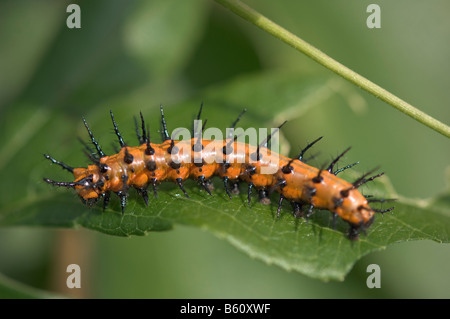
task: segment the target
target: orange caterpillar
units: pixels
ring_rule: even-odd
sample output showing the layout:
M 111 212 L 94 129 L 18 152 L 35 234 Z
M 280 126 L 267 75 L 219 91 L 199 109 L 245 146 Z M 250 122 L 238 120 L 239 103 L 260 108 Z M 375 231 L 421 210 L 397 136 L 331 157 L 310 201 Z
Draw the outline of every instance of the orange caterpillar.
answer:
M 108 207 L 111 191 L 119 196 L 123 215 L 127 201 L 127 194 L 130 187 L 134 187 L 148 206 L 148 196 L 147 189 L 151 184 L 156 198 L 157 194 L 156 188 L 157 184 L 166 180 L 174 181 L 188 198 L 182 182 L 189 178 L 197 180 L 211 196 L 212 185 L 210 179 L 215 175 L 223 180 L 227 195 L 231 198 L 231 193 L 239 193 L 238 181 L 248 182 L 248 203 L 250 204 L 252 187 L 256 188 L 259 192 L 261 203 L 271 203 L 267 196 L 274 191 L 280 193 L 277 214 L 279 216 L 283 200 L 292 202 L 295 217 L 300 217 L 304 215 L 308 218 L 312 213 L 314 208 L 329 210 L 332 214 L 334 227 L 338 216 L 350 225 L 348 236 L 352 239 L 357 239 L 360 232 L 364 232 L 373 223 L 375 212 L 390 212 L 394 207 L 384 210 L 374 209 L 369 206 L 369 202 L 384 202 L 390 200 L 367 198 L 358 191 L 358 187 L 382 175 L 382 173 L 366 178 L 371 172 L 365 174 L 351 184 L 337 177 L 337 174 L 357 164 L 355 163 L 333 171 L 335 164 L 350 149 L 346 150 L 330 163 L 326 169 L 318 169 L 303 163 L 304 153 L 321 138 L 307 145 L 296 158 L 289 158 L 272 152 L 266 147 L 271 135 L 259 146 L 254 146 L 237 141 L 237 137 L 229 136 L 224 140 L 201 140 L 195 137 L 190 140 L 176 141 L 169 137 L 163 111 L 161 105 L 161 118 L 163 142 L 159 144 L 152 144 L 142 115 L 140 113 L 142 136 L 137 125 L 135 125 L 140 146 L 132 147 L 126 145 L 119 131 L 112 113 L 111 117 L 121 148 L 117 154 L 107 156 L 96 141 L 84 118 L 83 121 L 98 156 L 94 156 L 86 144 L 87 155 L 93 163 L 86 168 L 73 168 L 44 153 L 45 158 L 73 173 L 75 180 L 71 182 L 59 182 L 44 178 L 44 181 L 53 185 L 74 188 L 84 203 L 91 205 L 104 198 L 103 208 Z M 261 174 L 261 168 L 276 165 L 274 174 Z M 233 124 L 233 129 L 243 113 L 242 112 Z M 200 157 L 200 161 L 194 161 L 194 156 Z M 239 148 L 244 152 L 233 152 Z M 306 205 L 305 214 L 301 208 Z M 217 158 L 224 159 L 218 162 Z

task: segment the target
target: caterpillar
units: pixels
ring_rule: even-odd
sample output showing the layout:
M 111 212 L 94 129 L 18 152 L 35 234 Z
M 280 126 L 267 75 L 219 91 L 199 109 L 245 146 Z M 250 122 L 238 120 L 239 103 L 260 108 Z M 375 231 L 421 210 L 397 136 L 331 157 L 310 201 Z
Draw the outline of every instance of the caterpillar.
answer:
M 140 127 L 135 117 L 136 133 L 139 143 L 137 147 L 127 146 L 118 128 L 112 110 L 110 115 L 120 148 L 116 154 L 106 155 L 95 138 L 84 117 L 82 119 L 95 150 L 91 149 L 88 144 L 83 142 L 86 155 L 92 163 L 86 168 L 74 168 L 44 153 L 45 158 L 73 174 L 74 182 L 59 182 L 46 178 L 42 180 L 52 185 L 75 189 L 83 203 L 90 206 L 103 198 L 103 210 L 107 208 L 112 193 L 118 194 L 123 215 L 127 204 L 128 190 L 134 187 L 142 197 L 147 207 L 149 202 L 148 187 L 152 186 L 155 198 L 157 195 L 157 185 L 163 181 L 174 181 L 187 198 L 190 198 L 182 183 L 189 178 L 196 180 L 211 196 L 213 187 L 210 179 L 215 176 L 221 177 L 227 195 L 231 198 L 233 194 L 239 194 L 239 182 L 248 182 L 248 204 L 250 205 L 253 188 L 258 190 L 261 204 L 270 204 L 269 195 L 275 191 L 280 194 L 277 212 L 278 219 L 284 199 L 292 203 L 294 217 L 310 218 L 314 208 L 328 210 L 332 213 L 332 226 L 335 230 L 337 216 L 349 224 L 348 238 L 355 240 L 370 227 L 374 220 L 375 214 L 392 211 L 394 207 L 386 209 L 373 209 L 368 203 L 392 201 L 394 199 L 379 199 L 363 195 L 357 189 L 362 185 L 383 175 L 382 173 L 367 177 L 375 171 L 369 171 L 351 183 L 337 177 L 339 173 L 359 163 L 357 162 L 334 170 L 337 163 L 351 148 L 346 149 L 327 166 L 319 169 L 308 165 L 304 158 L 305 152 L 323 137 L 318 138 L 301 150 L 298 156 L 289 158 L 272 151 L 267 147 L 271 138 L 286 122 L 281 125 L 259 145 L 255 146 L 239 141 L 233 132 L 245 109 L 233 123 L 227 138 L 219 140 L 202 139 L 194 132 L 194 137 L 188 140 L 174 140 L 169 135 L 162 105 L 160 105 L 162 144 L 151 143 L 149 129 L 140 112 Z M 262 172 L 268 168 L 272 168 L 274 173 L 268 174 Z M 196 119 L 200 119 L 203 103 Z

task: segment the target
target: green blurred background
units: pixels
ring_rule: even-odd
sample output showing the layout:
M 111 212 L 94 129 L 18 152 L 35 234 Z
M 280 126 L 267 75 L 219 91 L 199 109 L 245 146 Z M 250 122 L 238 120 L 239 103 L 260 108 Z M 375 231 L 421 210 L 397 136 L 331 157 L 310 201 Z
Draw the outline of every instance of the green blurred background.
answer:
M 2 0 L 0 7 L 0 122 L 6 132 L 22 119 L 10 110 L 23 109 L 23 118 L 29 121 L 27 111 L 40 110 L 33 124 L 48 114 L 56 113 L 68 119 L 70 125 L 77 123 L 82 115 L 91 118 L 106 117 L 109 108 L 127 105 L 133 110 L 155 108 L 162 102 L 169 107 L 193 97 L 201 97 L 202 90 L 251 74 L 256 75 L 268 72 L 297 72 L 303 75 L 336 77 L 332 73 L 274 38 L 239 18 L 213 1 L 204 0 L 118 1 L 77 1 L 81 8 L 82 29 L 67 29 L 66 24 L 68 1 L 8 1 Z M 29 286 L 73 297 L 119 298 L 450 298 L 450 246 L 430 242 L 411 242 L 394 245 L 384 251 L 370 254 L 359 261 L 344 282 L 322 282 L 251 259 L 224 241 L 196 228 L 178 226 L 172 231 L 150 234 L 144 237 L 117 238 L 86 230 L 61 230 L 25 227 L 0 229 L 0 273 Z M 366 7 L 374 1 L 289 1 L 252 0 L 246 3 L 347 66 L 445 123 L 450 123 L 449 91 L 450 57 L 450 4 L 446 1 L 375 1 L 381 8 L 382 29 L 368 29 Z M 343 108 L 326 101 L 292 120 L 286 130 L 287 137 L 295 135 L 301 145 L 321 135 L 327 136 L 319 151 L 333 155 L 352 144 L 352 157 L 362 162 L 366 168 L 382 165 L 399 195 L 415 198 L 428 198 L 443 192 L 447 186 L 450 151 L 448 139 L 423 126 L 364 92 L 354 94 L 350 84 L 347 89 L 350 93 L 341 97 L 350 107 Z M 82 289 L 74 291 L 65 288 L 65 267 L 71 263 L 80 264 L 82 271 Z M 366 267 L 373 262 L 381 266 L 382 289 L 366 288 Z M 7 163 L 6 147 L 12 141 L 20 146 L 20 137 L 3 135 L 1 158 Z M 24 165 L 24 169 L 11 184 L 19 183 L 22 176 L 37 173 Z M 2 189 L 1 200 L 7 200 L 7 189 Z M 185 116 L 189 119 L 195 110 L 188 109 Z M 49 151 L 44 144 L 42 152 Z

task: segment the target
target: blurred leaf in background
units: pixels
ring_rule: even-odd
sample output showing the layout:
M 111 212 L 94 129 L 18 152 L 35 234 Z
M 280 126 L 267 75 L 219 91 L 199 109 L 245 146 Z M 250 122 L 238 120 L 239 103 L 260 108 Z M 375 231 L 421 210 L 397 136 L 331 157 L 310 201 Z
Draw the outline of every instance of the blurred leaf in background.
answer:
M 113 138 L 107 119 L 107 111 L 112 108 L 124 129 L 124 135 L 133 137 L 132 116 L 141 110 L 150 117 L 153 137 L 158 129 L 157 108 L 160 102 L 181 115 L 180 120 L 190 119 L 203 99 L 210 123 L 224 128 L 241 107 L 253 108 L 252 121 L 261 120 L 260 127 L 270 127 L 278 120 L 277 103 L 283 99 L 289 123 L 284 133 L 287 155 L 293 155 L 299 147 L 319 136 L 326 137 L 320 146 L 321 158 L 327 161 L 345 147 L 352 145 L 351 158 L 359 160 L 363 171 L 381 164 L 400 196 L 428 198 L 444 192 L 449 155 L 448 140 L 397 112 L 368 94 L 361 92 L 295 51 L 210 1 L 79 1 L 82 13 L 82 29 L 68 29 L 65 24 L 67 2 L 35 1 L 5 1 L 0 4 L 0 59 L 3 72 L 0 76 L 0 132 L 5 139 L 0 149 L 1 207 L 2 215 L 55 194 L 41 180 L 43 173 L 62 180 L 68 176 L 43 160 L 42 153 L 50 153 L 73 165 L 86 165 L 76 136 L 86 137 L 79 119 L 84 115 L 108 152 Z M 145 237 L 117 238 L 84 230 L 67 231 L 25 227 L 0 230 L 0 273 L 35 287 L 68 295 L 74 293 L 63 287 L 67 276 L 65 264 L 80 263 L 86 285 L 76 297 L 213 298 L 406 297 L 450 297 L 450 279 L 445 270 L 450 262 L 447 246 L 429 242 L 404 243 L 365 257 L 358 262 L 344 282 L 324 283 L 253 260 L 207 232 L 179 225 L 173 232 L 150 233 Z M 432 7 L 419 1 L 377 1 L 382 9 L 382 29 L 372 30 L 365 26 L 367 1 L 351 1 L 344 4 L 327 1 L 247 1 L 253 7 L 346 65 L 448 124 L 450 109 L 443 107 L 450 98 L 447 87 L 449 23 L 445 16 L 448 3 L 438 0 Z M 227 90 L 236 79 L 262 78 L 276 74 L 287 82 L 296 73 L 303 78 L 324 78 L 328 85 L 314 95 L 300 93 L 286 85 L 261 87 L 261 95 L 253 96 L 244 88 Z M 372 263 L 379 264 L 382 270 L 382 289 L 368 289 L 366 266 Z M 69 227 L 80 211 L 68 210 L 47 218 L 60 226 L 61 214 Z M 62 201 L 77 201 L 74 195 L 58 192 Z M 227 96 L 227 104 L 220 104 L 221 98 L 209 92 Z M 275 105 L 273 109 L 257 108 L 264 103 Z M 444 196 L 442 210 L 445 216 L 448 203 Z M 30 218 L 37 208 L 19 218 Z M 222 89 L 207 91 L 212 84 Z

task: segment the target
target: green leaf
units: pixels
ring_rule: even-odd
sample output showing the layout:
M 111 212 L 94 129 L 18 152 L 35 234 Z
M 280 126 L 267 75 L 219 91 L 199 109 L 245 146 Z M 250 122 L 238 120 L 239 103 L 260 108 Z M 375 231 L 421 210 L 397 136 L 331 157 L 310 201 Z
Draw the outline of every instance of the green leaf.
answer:
M 255 194 L 251 207 L 247 206 L 245 187 L 241 187 L 241 195 L 228 199 L 220 180 L 214 179 L 214 196 L 210 196 L 193 181 L 188 181 L 185 186 L 191 198 L 187 200 L 174 183 L 164 183 L 160 185 L 157 199 L 151 199 L 149 207 L 145 206 L 142 199 L 131 190 L 125 215 L 121 216 L 118 198 L 113 198 L 111 205 L 104 213 L 99 205 L 89 208 L 84 207 L 72 192 L 65 189 L 55 189 L 41 181 L 43 176 L 61 180 L 71 180 L 66 172 L 44 160 L 41 154 L 47 152 L 71 165 L 86 166 L 73 136 L 86 136 L 81 124 L 66 120 L 63 114 L 53 114 L 43 111 L 36 111 L 23 105 L 12 112 L 6 123 L 13 121 L 21 114 L 28 114 L 18 127 L 8 126 L 10 136 L 22 144 L 10 143 L 0 149 L 0 186 L 9 193 L 0 195 L 0 225 L 5 227 L 18 225 L 64 227 L 74 228 L 83 227 L 117 236 L 144 235 L 151 231 L 169 230 L 178 224 L 202 228 L 227 241 L 250 256 L 289 270 L 294 270 L 311 277 L 326 280 L 342 280 L 358 259 L 371 252 L 384 249 L 390 244 L 403 241 L 429 239 L 440 242 L 448 242 L 450 230 L 449 195 L 445 194 L 430 201 L 411 200 L 397 195 L 386 177 L 381 178 L 366 188 L 377 197 L 398 198 L 394 212 L 378 216 L 366 236 L 362 235 L 358 241 L 351 241 L 346 238 L 347 225 L 340 220 L 335 231 L 331 227 L 331 214 L 327 211 L 317 211 L 309 221 L 293 218 L 289 204 L 284 205 L 280 219 L 276 220 L 276 196 L 272 198 L 273 205 L 265 206 L 259 203 Z M 205 101 L 204 116 L 208 118 L 208 125 L 227 127 L 245 106 L 249 110 L 240 124 L 243 128 L 271 126 L 278 118 L 300 116 L 312 107 L 317 107 L 325 103 L 333 105 L 347 105 L 344 98 L 349 92 L 338 85 L 335 78 L 304 77 L 282 72 L 253 75 L 240 78 L 226 84 L 211 88 L 189 101 L 167 108 L 166 115 L 170 130 L 180 126 L 189 127 L 201 99 Z M 103 118 L 88 120 L 98 139 L 107 147 L 113 138 L 106 109 L 95 109 L 105 114 Z M 127 109 L 121 108 L 115 114 L 126 140 L 132 146 L 133 136 L 132 113 L 140 111 L 137 107 Z M 159 127 L 158 108 L 154 107 L 150 110 L 143 110 L 146 117 L 151 119 L 152 139 L 157 139 L 154 128 Z M 357 170 L 341 174 L 344 179 L 353 180 L 362 173 Z M 294 143 L 306 144 L 298 140 L 299 130 L 294 128 L 295 133 L 285 137 L 290 141 L 297 137 Z M 35 121 L 40 118 L 42 124 L 26 125 Z M 11 183 L 18 178 L 22 183 Z
M 190 55 L 191 52 L 195 47 L 191 44 L 197 42 L 202 32 L 203 21 L 206 11 L 205 0 L 192 0 L 188 2 L 160 0 L 156 1 L 139 1 L 128 17 L 124 26 L 124 35 L 123 37 L 125 49 L 132 57 L 139 61 L 142 66 L 148 69 L 148 73 L 152 76 L 155 83 L 159 82 L 164 78 L 168 78 Z
M 18 282 L 5 276 L 2 274 L 0 274 L 0 299 L 38 299 L 59 298 L 63 298 L 63 297 L 52 293 L 34 288 Z
M 59 10 L 59 24 L 54 28 L 60 31 L 46 55 L 42 60 L 28 86 L 22 93 L 21 99 L 49 107 L 65 109 L 72 108 L 77 111 L 88 110 L 95 104 L 133 92 L 139 88 L 145 87 L 154 90 L 161 90 L 171 77 L 183 67 L 189 57 L 192 50 L 191 44 L 201 35 L 200 27 L 203 23 L 206 11 L 202 0 L 183 2 L 171 0 L 167 1 L 105 1 L 83 1 L 79 4 L 82 12 L 82 24 L 80 29 L 68 29 L 65 22 L 67 15 L 64 7 Z M 164 41 L 154 35 L 164 36 L 171 32 L 171 37 L 166 36 Z
M 0 41 L 2 44 L 2 49 L 0 52 L 0 68 L 2 71 L 0 75 L 0 105 L 7 103 L 11 99 L 25 86 L 29 78 L 38 66 L 48 44 L 55 36 L 58 30 L 58 26 L 61 22 L 60 12 L 65 12 L 64 2 L 57 3 L 47 0 L 40 1 L 4 2 L 0 3 Z

